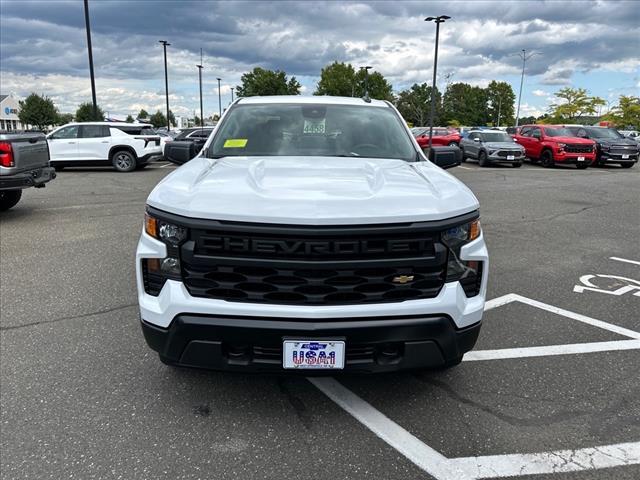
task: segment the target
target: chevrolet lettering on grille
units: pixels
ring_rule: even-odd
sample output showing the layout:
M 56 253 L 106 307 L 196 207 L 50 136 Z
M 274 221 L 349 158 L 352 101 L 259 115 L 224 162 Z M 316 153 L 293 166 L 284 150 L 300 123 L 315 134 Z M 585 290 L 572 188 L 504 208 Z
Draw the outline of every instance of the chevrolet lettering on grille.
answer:
M 302 240 L 285 240 L 263 239 L 221 236 L 207 236 L 206 241 L 206 249 L 223 253 L 252 253 L 282 255 L 342 255 L 388 253 L 420 253 L 430 250 L 431 244 L 429 240 L 410 239 L 412 240 L 392 239 L 372 241 L 364 240 L 331 240 L 327 241 L 317 240 L 310 241 Z

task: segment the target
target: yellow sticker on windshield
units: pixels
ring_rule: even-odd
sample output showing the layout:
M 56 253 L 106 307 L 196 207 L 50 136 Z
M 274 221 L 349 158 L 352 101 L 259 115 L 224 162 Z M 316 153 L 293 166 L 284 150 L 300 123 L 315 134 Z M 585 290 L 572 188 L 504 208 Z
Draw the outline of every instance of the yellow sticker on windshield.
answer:
M 224 144 L 222 148 L 243 148 L 247 145 L 248 139 L 227 139 Z

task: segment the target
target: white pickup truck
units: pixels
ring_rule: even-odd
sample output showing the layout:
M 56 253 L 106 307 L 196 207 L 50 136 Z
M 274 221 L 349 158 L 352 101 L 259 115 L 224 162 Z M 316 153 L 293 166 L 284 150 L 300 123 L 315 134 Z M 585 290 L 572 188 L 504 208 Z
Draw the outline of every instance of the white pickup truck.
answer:
M 483 314 L 488 272 L 488 255 L 480 225 L 478 200 L 466 186 L 438 166 L 456 166 L 456 147 L 432 148 L 435 163 L 429 162 L 393 104 L 383 101 L 335 97 L 243 97 L 229 108 L 197 157 L 165 177 L 148 196 L 146 218 L 136 253 L 137 283 L 142 329 L 147 342 L 166 364 L 223 370 L 279 372 L 340 371 L 383 372 L 404 369 L 439 368 L 457 365 L 476 342 Z
M 117 171 L 128 172 L 145 167 L 149 162 L 162 159 L 161 139 L 149 125 L 118 122 L 88 122 L 84 123 L 71 123 L 58 128 L 47 136 L 51 159 L 51 165 L 58 171 L 65 167 L 80 166 L 113 166 Z

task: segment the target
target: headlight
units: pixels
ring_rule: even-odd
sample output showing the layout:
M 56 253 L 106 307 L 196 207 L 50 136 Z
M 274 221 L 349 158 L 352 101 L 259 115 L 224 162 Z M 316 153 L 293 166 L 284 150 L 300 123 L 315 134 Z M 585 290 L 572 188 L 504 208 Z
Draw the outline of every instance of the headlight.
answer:
M 600 147 L 602 151 L 608 151 L 610 150 L 610 146 L 608 145 L 600 144 Z
M 442 242 L 448 247 L 449 251 L 447 266 L 447 282 L 459 281 L 467 297 L 472 297 L 478 295 L 480 291 L 482 274 L 482 262 L 460 260 L 460 254 L 462 246 L 478 238 L 481 233 L 481 228 L 480 221 L 477 219 L 474 221 L 451 228 L 443 232 L 441 235 Z
M 152 237 L 162 241 L 167 245 L 167 256 L 164 258 L 148 258 L 142 259 L 142 269 L 145 292 L 151 295 L 158 296 L 167 279 L 178 280 L 182 279 L 181 271 L 180 252 L 179 246 L 188 238 L 188 231 L 186 228 L 154 217 L 148 213 L 145 213 L 145 232 Z

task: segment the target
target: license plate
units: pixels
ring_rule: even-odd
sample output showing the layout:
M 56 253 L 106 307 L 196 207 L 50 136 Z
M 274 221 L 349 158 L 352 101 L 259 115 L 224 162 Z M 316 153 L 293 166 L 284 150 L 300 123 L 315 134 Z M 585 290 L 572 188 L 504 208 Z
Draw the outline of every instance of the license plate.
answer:
M 577 160 L 578 161 L 580 162 L 585 161 L 585 157 L 578 157 Z
M 515 158 L 515 156 L 513 155 L 507 155 L 507 160 L 514 160 Z
M 627 154 L 623 154 L 622 157 L 622 159 L 629 159 L 629 155 Z
M 286 369 L 344 369 L 345 347 L 345 342 L 334 340 L 320 340 L 316 339 L 310 340 L 302 340 L 288 339 L 283 341 L 283 367 Z

